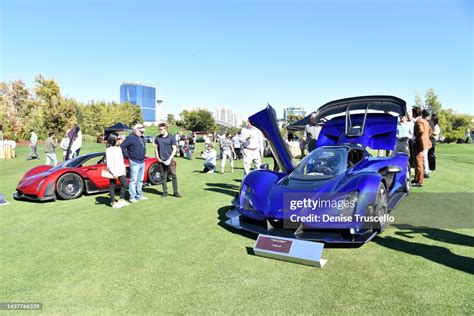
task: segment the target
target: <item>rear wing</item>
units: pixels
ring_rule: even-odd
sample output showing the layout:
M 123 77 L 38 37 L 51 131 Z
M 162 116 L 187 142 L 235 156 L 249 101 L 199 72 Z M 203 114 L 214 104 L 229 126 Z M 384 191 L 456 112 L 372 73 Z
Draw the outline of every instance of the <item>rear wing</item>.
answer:
M 376 111 L 390 113 L 390 112 L 395 113 L 398 115 L 405 115 L 407 114 L 405 101 L 399 98 L 392 96 L 379 96 L 367 96 L 347 98 L 333 101 L 326 103 L 317 110 L 318 118 L 322 118 L 348 112 L 348 110 L 353 111 L 360 110 L 364 111 L 368 109 Z
M 338 100 L 327 103 L 318 109 L 318 118 L 322 118 L 330 116 L 336 116 L 330 119 L 324 124 L 318 139 L 318 147 L 332 145 L 341 145 L 345 143 L 350 143 L 357 144 L 364 147 L 369 147 L 373 149 L 394 150 L 396 143 L 397 115 L 406 115 L 406 102 L 401 99 L 391 96 L 367 96 L 363 97 L 357 97 Z M 336 115 L 344 113 L 344 116 L 337 116 Z

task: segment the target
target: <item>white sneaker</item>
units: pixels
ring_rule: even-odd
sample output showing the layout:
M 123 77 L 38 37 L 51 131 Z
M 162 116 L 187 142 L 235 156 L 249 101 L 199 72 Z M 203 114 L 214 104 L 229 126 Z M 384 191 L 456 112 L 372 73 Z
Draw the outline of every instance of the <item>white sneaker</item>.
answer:
M 144 196 L 142 196 L 137 200 L 141 201 L 139 200 L 148 200 L 148 198 Z
M 214 169 L 210 170 L 206 173 L 214 173 Z
M 139 201 L 137 199 L 133 198 L 129 199 L 129 202 L 132 203 L 136 203 Z
M 117 202 L 113 204 L 112 207 L 115 208 L 121 208 L 124 206 L 119 202 Z
M 120 200 L 116 203 L 119 203 L 123 206 L 128 206 L 131 204 L 129 203 L 124 200 Z

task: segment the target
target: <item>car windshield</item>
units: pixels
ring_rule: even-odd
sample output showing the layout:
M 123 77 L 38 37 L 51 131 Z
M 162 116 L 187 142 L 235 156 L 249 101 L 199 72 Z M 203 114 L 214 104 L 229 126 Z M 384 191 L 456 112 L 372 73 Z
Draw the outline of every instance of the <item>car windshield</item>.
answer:
M 330 178 L 340 174 L 346 170 L 347 166 L 347 150 L 344 148 L 326 148 L 322 147 L 315 150 L 305 157 L 301 162 L 294 170 L 291 174 L 290 178 L 300 180 L 310 180 Z
M 103 153 L 98 153 L 94 154 L 89 154 L 73 158 L 59 164 L 50 170 L 57 170 L 63 168 L 70 167 L 74 168 L 77 167 L 81 167 L 84 163 L 89 164 L 97 164 L 102 163 Z

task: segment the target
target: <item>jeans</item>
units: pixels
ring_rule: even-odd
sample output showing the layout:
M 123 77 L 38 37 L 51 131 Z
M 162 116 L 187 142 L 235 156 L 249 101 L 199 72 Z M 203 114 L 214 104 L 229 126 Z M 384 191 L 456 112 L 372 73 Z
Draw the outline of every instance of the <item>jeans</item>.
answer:
M 46 153 L 46 161 L 45 163 L 46 165 L 50 165 L 50 161 L 52 166 L 56 166 L 58 161 L 57 162 L 57 157 L 55 153 Z
M 204 167 L 203 172 L 206 173 L 209 171 L 213 170 L 215 169 L 215 165 L 213 165 L 213 164 L 209 162 L 205 162 L 204 165 Z
M 144 162 L 140 163 L 137 163 L 131 160 L 130 161 L 130 185 L 129 187 L 130 199 L 141 199 L 142 195 L 142 190 L 144 174 L 145 165 Z

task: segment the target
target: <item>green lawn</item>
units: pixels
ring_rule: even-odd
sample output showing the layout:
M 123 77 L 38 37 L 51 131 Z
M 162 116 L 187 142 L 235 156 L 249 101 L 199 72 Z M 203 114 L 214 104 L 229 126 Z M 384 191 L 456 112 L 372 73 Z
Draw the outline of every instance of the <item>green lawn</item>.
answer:
M 253 256 L 246 251 L 256 243 L 252 235 L 239 233 L 222 227 L 219 223 L 239 185 L 244 170 L 239 160 L 235 174 L 200 174 L 202 159 L 189 161 L 178 159 L 178 176 L 182 199 L 171 197 L 160 199 L 161 187 L 149 187 L 145 189 L 148 200 L 120 209 L 110 208 L 107 194 L 86 196 L 74 201 L 39 203 L 13 201 L 11 195 L 22 173 L 43 161 L 26 161 L 27 148 L 18 148 L 18 157 L 12 160 L 0 160 L 0 191 L 8 195 L 9 205 L 0 207 L 0 277 L 1 283 L 0 302 L 43 302 L 45 312 L 61 314 L 170 313 L 188 314 L 203 313 L 344 313 L 423 313 L 472 313 L 474 294 L 474 227 L 472 222 L 474 149 L 473 145 L 438 145 L 438 169 L 426 183 L 424 189 L 416 189 L 393 213 L 397 223 L 371 242 L 359 248 L 326 248 L 322 257 L 330 261 L 321 269 Z M 439 224 L 438 228 L 426 229 L 416 228 L 432 221 L 431 214 L 435 214 Z M 83 152 L 103 149 L 102 145 L 86 143 Z

